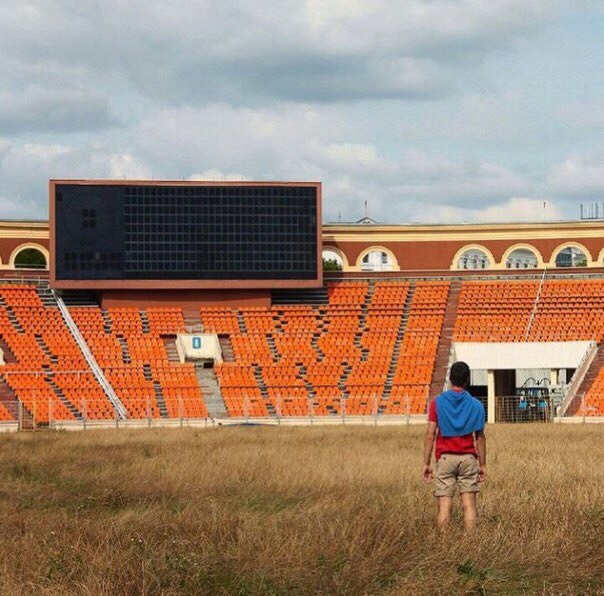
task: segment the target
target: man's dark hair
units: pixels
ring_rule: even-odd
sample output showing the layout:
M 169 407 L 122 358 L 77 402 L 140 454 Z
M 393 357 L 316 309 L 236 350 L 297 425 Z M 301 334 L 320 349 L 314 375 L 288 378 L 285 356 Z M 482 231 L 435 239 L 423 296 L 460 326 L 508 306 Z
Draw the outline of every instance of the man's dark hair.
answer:
M 471 377 L 470 372 L 470 368 L 464 361 L 459 361 L 452 364 L 450 371 L 449 378 L 450 381 L 453 386 L 466 388 L 469 386 Z

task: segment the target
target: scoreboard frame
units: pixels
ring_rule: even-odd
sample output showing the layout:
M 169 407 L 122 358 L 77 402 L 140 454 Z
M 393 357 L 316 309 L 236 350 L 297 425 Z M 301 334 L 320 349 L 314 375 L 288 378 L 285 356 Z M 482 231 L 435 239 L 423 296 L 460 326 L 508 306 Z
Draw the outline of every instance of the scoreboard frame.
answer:
M 322 249 L 322 183 L 313 181 L 296 182 L 268 181 L 215 181 L 133 180 L 79 179 L 49 179 L 49 244 L 50 252 L 49 275 L 51 288 L 60 289 L 107 290 L 189 290 L 220 289 L 275 289 L 318 288 L 323 286 Z M 316 207 L 317 277 L 310 279 L 126 279 L 90 280 L 68 279 L 56 279 L 56 185 L 68 185 L 91 186 L 96 185 L 119 186 L 159 186 L 212 187 L 240 186 L 311 187 L 316 189 Z

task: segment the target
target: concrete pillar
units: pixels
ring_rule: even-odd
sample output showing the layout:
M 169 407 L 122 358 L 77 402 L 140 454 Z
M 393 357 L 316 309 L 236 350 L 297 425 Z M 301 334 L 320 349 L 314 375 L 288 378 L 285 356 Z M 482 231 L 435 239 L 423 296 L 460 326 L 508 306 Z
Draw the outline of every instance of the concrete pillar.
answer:
M 556 369 L 551 369 L 550 372 L 550 383 L 553 387 L 553 385 L 558 385 L 558 370 Z
M 492 370 L 488 370 L 487 373 L 487 423 L 495 423 L 495 372 Z

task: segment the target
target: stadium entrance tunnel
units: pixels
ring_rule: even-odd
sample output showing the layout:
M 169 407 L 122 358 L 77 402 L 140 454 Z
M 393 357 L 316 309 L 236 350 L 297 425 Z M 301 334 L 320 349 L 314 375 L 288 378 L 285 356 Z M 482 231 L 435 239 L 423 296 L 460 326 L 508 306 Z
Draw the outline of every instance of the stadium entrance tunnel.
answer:
M 488 422 L 547 421 L 572 411 L 580 383 L 591 363 L 598 344 L 591 341 L 571 341 L 567 342 L 511 342 L 489 343 L 457 342 L 452 345 L 451 362 L 461 360 L 467 362 L 472 372 L 470 392 L 485 403 Z

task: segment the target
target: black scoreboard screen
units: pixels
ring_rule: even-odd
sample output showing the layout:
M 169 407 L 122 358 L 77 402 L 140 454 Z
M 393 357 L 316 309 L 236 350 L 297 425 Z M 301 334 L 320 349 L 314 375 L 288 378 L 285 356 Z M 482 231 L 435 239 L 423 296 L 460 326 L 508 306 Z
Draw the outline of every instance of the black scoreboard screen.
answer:
M 128 287 L 123 282 L 142 282 L 135 287 L 185 287 L 177 282 L 188 281 L 187 287 L 230 287 L 227 282 L 236 281 L 238 286 L 260 287 L 269 286 L 296 287 L 295 281 L 319 282 L 321 278 L 320 255 L 320 183 L 185 183 L 74 181 L 51 181 L 51 220 L 53 252 L 52 280 L 56 287 Z M 74 281 L 75 285 L 61 285 L 61 281 Z M 301 287 L 319 284 L 305 283 Z

